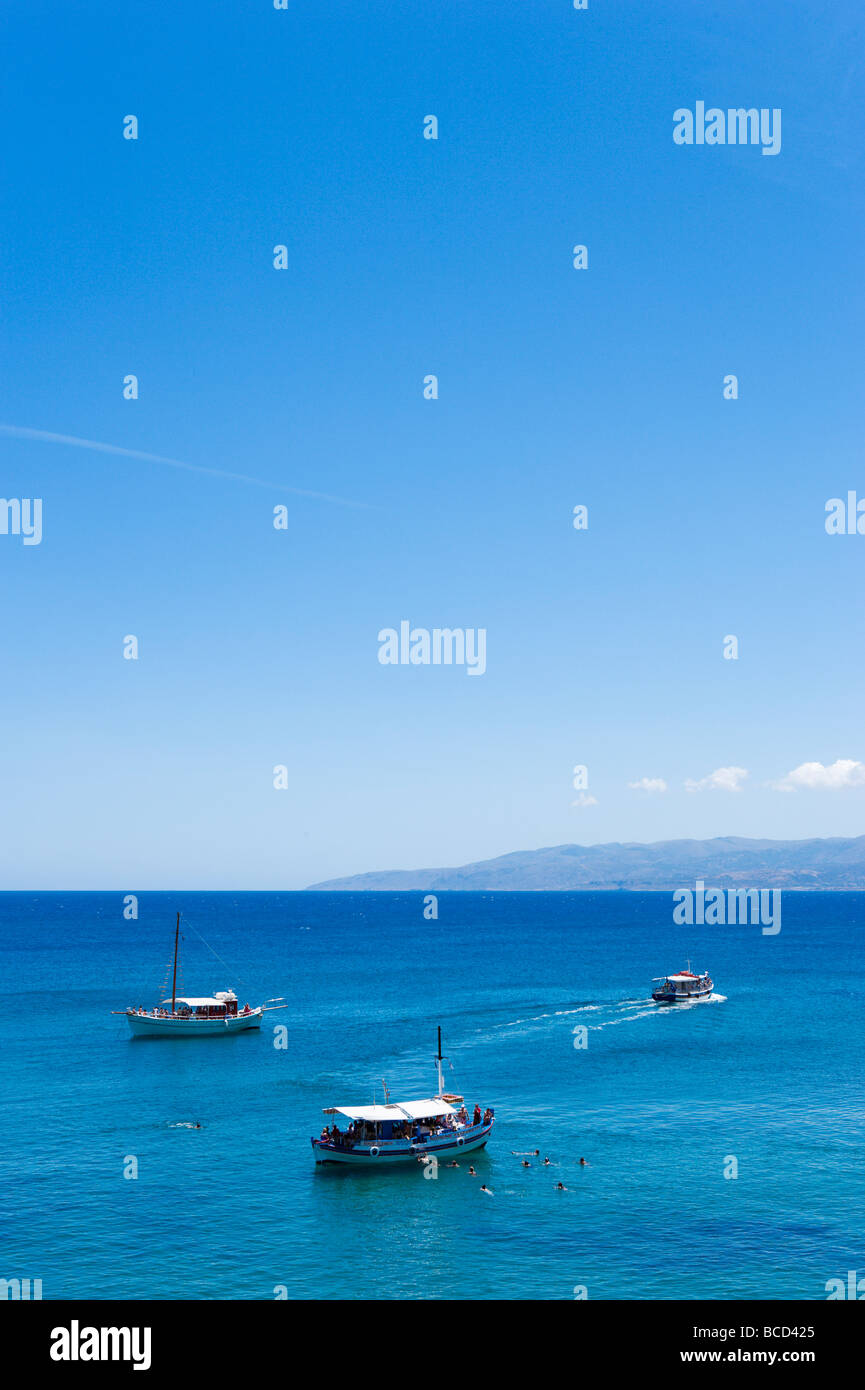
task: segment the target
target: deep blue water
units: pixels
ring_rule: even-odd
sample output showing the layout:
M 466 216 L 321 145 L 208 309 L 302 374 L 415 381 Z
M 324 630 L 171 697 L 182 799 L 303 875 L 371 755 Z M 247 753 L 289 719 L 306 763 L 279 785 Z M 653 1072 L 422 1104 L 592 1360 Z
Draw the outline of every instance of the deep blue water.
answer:
M 670 894 L 441 894 L 438 921 L 424 921 L 422 894 L 142 894 L 138 921 L 123 920 L 121 894 L 0 894 L 3 1124 L 1 1168 L 3 1277 L 42 1278 L 44 1298 L 272 1298 L 278 1285 L 292 1298 L 568 1299 L 584 1284 L 591 1299 L 826 1298 L 826 1280 L 865 1269 L 862 1090 L 865 975 L 862 930 L 865 897 L 855 893 L 786 894 L 780 935 L 763 936 L 758 927 L 674 927 Z M 492 1143 L 474 1159 L 478 1180 L 463 1166 L 426 1180 L 420 1166 L 386 1173 L 315 1167 L 309 1142 L 328 1103 L 368 1102 L 384 1077 L 394 1099 L 434 1093 L 435 1024 L 443 1027 L 449 1085 L 497 1111 Z M 111 1009 L 160 999 L 177 907 L 188 914 L 182 982 L 189 993 L 236 986 L 242 1002 L 283 993 L 290 1005 L 257 1033 L 194 1041 L 133 1040 Z M 647 1002 L 652 977 L 685 965 L 713 973 L 718 999 L 664 1010 Z M 525 1170 L 512 1152 L 537 1149 L 554 1164 Z M 201 945 L 192 926 L 235 968 L 229 972 Z M 588 1048 L 575 1050 L 573 1028 L 588 1027 Z M 138 1179 L 123 1178 L 126 1156 L 138 1159 Z M 723 1177 L 729 1155 L 739 1162 L 736 1180 Z M 274 1047 L 277 1024 L 287 1028 L 287 1048 Z

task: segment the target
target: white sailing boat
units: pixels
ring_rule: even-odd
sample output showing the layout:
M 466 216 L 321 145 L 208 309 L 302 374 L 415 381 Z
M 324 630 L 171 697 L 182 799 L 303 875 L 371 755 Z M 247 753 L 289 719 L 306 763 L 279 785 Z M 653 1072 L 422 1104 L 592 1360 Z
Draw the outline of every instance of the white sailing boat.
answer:
M 171 996 L 150 1009 L 130 1006 L 124 1010 L 112 1012 L 124 1015 L 134 1036 L 193 1037 L 230 1033 L 260 1028 L 264 1012 L 287 1007 L 283 999 L 271 999 L 260 1005 L 252 1006 L 248 1003 L 240 1008 L 236 992 L 230 989 L 219 991 L 210 996 L 183 996 L 176 994 L 181 915 L 178 911 L 176 923 Z

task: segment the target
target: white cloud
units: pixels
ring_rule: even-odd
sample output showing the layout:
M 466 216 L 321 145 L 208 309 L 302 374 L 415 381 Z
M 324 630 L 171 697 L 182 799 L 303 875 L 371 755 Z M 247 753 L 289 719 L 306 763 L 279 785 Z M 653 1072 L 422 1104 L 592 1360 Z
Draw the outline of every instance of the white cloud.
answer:
M 571 803 L 571 807 L 587 808 L 598 804 L 597 799 L 589 793 L 584 792 L 580 792 L 576 800 Z
M 648 793 L 662 793 L 668 791 L 668 786 L 666 782 L 663 778 L 653 778 L 643 777 L 637 781 L 628 783 L 629 789 L 644 791 Z
M 731 792 L 737 792 L 741 790 L 741 784 L 750 775 L 747 769 L 734 766 L 720 767 L 698 781 L 691 779 L 685 780 L 685 787 L 690 792 L 695 792 L 703 790 L 721 790 Z
M 822 789 L 827 790 L 838 790 L 865 785 L 865 764 L 859 761 L 850 759 L 839 759 L 829 766 L 818 762 L 806 762 L 795 768 L 783 778 L 770 784 L 775 789 L 785 791 Z

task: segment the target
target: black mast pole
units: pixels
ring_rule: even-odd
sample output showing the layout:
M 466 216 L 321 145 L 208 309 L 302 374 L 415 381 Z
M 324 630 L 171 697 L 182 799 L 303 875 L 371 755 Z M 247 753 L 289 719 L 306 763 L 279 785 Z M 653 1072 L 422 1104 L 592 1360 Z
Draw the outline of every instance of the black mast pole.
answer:
M 173 974 L 172 991 L 172 1013 L 175 1013 L 176 985 L 177 961 L 179 933 L 180 912 L 178 911 L 176 921 Z

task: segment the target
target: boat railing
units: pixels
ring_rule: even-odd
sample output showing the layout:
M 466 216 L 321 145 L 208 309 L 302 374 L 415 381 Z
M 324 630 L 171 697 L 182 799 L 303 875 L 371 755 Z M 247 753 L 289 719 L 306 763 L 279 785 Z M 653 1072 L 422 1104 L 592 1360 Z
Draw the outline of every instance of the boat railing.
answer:
M 461 1136 L 466 1139 L 475 1137 L 489 1126 L 492 1121 L 482 1121 L 476 1124 L 458 1125 L 453 1128 L 447 1127 L 424 1134 L 390 1139 L 349 1137 L 346 1132 L 341 1132 L 337 1138 L 319 1138 L 314 1141 L 318 1146 L 336 1149 L 344 1149 L 363 1148 L 375 1146 L 387 1150 L 394 1148 L 421 1148 L 431 1141 L 439 1141 L 450 1136 L 456 1139 Z

